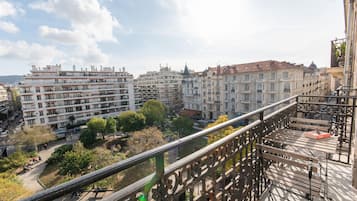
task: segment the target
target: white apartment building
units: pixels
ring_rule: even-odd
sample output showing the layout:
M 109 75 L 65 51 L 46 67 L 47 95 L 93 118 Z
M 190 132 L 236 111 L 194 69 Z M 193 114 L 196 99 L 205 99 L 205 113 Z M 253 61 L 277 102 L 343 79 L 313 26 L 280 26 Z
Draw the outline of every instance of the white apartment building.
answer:
M 139 76 L 135 81 L 135 85 L 141 93 L 142 102 L 152 99 L 158 100 L 164 104 L 167 108 L 174 110 L 178 110 L 182 108 L 182 83 L 183 77 L 182 73 L 172 70 L 168 67 L 160 67 L 160 71 L 150 71 L 146 73 Z
M 299 65 L 292 64 L 287 62 L 269 61 L 251 63 L 225 66 L 211 67 L 204 71 L 199 73 L 193 73 L 185 76 L 183 83 L 183 93 L 184 109 L 196 111 L 200 112 L 203 119 L 215 119 L 222 114 L 227 114 L 230 118 L 235 117 L 296 94 L 302 94 L 307 95 L 312 94 L 323 93 L 321 86 L 326 87 L 326 77 L 321 78 L 316 70 Z
M 1 84 L 0 85 L 0 120 L 2 120 L 6 118 L 8 113 L 9 106 L 8 101 L 9 103 L 8 99 L 7 88 L 5 85 Z
M 49 125 L 55 129 L 60 128 L 65 128 L 68 124 L 72 124 L 84 122 L 95 116 L 105 117 L 116 116 L 122 111 L 135 110 L 140 106 L 140 100 L 135 99 L 136 96 L 134 91 L 133 76 L 123 69 L 118 71 L 113 67 L 100 67 L 100 69 L 92 66 L 90 70 L 84 69 L 76 70 L 74 66 L 72 71 L 61 70 L 61 65 L 49 65 L 44 68 L 32 66 L 31 73 L 25 76 L 23 81 L 20 85 L 20 93 L 24 119 L 26 125 L 30 126 L 36 124 Z

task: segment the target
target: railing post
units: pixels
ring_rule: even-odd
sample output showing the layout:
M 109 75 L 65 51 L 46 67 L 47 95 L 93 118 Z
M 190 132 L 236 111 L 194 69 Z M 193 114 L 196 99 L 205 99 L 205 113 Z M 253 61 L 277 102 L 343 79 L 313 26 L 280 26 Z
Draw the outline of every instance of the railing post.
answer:
M 139 199 L 139 201 L 147 201 L 149 193 L 154 185 L 157 185 L 157 188 L 154 190 L 156 191 L 153 196 L 154 198 L 155 196 L 155 200 L 166 200 L 162 197 L 164 197 L 163 190 L 163 184 L 161 184 L 161 180 L 164 174 L 164 153 L 161 153 L 155 156 L 155 173 L 154 177 L 150 180 L 150 182 L 145 185 L 144 190 L 144 194 Z

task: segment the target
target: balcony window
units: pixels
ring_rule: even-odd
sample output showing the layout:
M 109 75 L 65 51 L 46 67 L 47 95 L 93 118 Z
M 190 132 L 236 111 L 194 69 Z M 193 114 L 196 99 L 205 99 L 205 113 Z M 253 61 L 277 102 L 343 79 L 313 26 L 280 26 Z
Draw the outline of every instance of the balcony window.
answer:
M 249 98 L 249 94 L 244 94 L 243 99 L 245 101 L 249 101 L 250 97 Z
M 264 74 L 262 73 L 261 72 L 258 76 L 258 77 L 259 80 L 263 80 L 264 78 Z
M 288 83 L 284 83 L 284 90 L 283 88 L 284 93 L 290 93 L 290 83 L 286 82 Z
M 270 89 L 271 91 L 275 91 L 275 83 L 271 83 L 270 85 Z
M 245 74 L 244 77 L 244 81 L 249 81 L 250 75 L 249 74 Z
M 283 72 L 283 76 L 282 76 L 284 80 L 290 79 L 289 78 L 289 73 L 287 72 Z
M 262 92 L 263 88 L 263 84 L 261 83 L 257 83 L 257 92 L 260 93 Z
M 249 91 L 249 84 L 245 84 L 244 87 L 244 91 Z
M 271 80 L 276 80 L 276 72 L 271 72 Z

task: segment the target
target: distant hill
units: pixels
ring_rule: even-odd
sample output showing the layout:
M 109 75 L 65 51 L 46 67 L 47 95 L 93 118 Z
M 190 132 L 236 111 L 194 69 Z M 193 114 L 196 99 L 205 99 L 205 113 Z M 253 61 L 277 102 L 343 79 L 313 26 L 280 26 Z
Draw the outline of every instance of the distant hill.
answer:
M 23 80 L 23 76 L 21 75 L 10 75 L 6 76 L 0 76 L 0 83 L 1 83 L 8 85 L 16 85 L 21 81 Z

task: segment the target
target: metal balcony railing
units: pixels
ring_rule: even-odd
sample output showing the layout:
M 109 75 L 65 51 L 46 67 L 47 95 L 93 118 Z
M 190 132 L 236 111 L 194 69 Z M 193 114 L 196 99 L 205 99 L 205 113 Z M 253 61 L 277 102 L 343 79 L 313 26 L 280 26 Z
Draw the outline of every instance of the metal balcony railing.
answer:
M 269 182 L 263 178 L 262 172 L 264 165 L 257 157 L 255 143 L 262 143 L 262 138 L 275 130 L 288 127 L 290 123 L 290 117 L 295 116 L 298 112 L 305 117 L 310 118 L 329 120 L 332 133 L 340 136 L 341 148 L 347 144 L 351 142 L 352 134 L 345 126 L 354 122 L 353 118 L 355 105 L 348 105 L 349 99 L 356 103 L 356 97 L 316 96 L 294 96 L 261 108 L 202 131 L 196 133 L 134 156 L 54 187 L 42 191 L 23 200 L 27 201 L 34 200 L 38 201 L 47 200 L 53 200 L 69 194 L 98 181 L 128 169 L 148 160 L 155 159 L 155 172 L 121 189 L 115 189 L 114 193 L 102 199 L 106 201 L 121 200 L 185 200 L 187 195 L 190 200 L 258 200 L 267 189 Z M 164 154 L 182 145 L 191 143 L 195 140 L 216 132 L 228 126 L 233 126 L 243 120 L 250 120 L 249 124 L 225 137 L 218 140 L 165 167 Z M 343 150 L 340 148 L 339 162 L 343 159 Z M 348 153 L 349 155 L 351 148 L 350 143 Z

